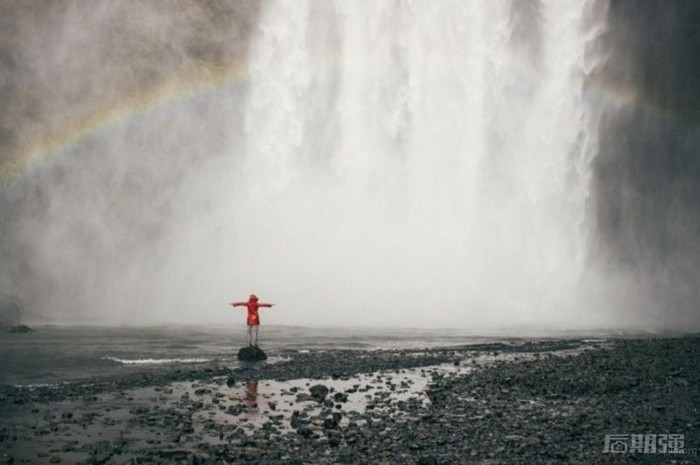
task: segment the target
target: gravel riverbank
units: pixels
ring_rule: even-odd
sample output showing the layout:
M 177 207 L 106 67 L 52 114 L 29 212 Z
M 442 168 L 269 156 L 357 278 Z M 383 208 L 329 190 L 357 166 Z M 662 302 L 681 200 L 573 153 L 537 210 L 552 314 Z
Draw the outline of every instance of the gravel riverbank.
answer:
M 700 443 L 700 377 L 697 366 L 700 344 L 698 335 L 676 338 L 592 341 L 552 340 L 413 350 L 289 352 L 273 363 L 257 363 L 233 369 L 220 365 L 199 365 L 186 370 L 161 370 L 63 385 L 26 388 L 5 387 L 0 390 L 0 463 L 70 463 L 103 464 L 162 463 L 210 464 L 239 463 L 478 463 L 482 464 L 583 463 L 699 463 L 696 449 Z M 616 450 L 626 446 L 626 453 L 603 452 L 607 435 L 628 435 L 609 438 L 608 446 Z M 678 438 L 664 435 L 682 435 L 684 452 L 670 453 L 669 445 L 678 446 Z

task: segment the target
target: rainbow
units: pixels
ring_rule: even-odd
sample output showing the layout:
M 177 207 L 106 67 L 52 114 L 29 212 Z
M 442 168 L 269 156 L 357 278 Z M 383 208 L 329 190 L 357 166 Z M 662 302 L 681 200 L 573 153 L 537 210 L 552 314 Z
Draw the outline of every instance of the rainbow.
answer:
M 185 101 L 200 95 L 206 94 L 231 85 L 237 85 L 247 80 L 249 76 L 247 65 L 237 63 L 224 66 L 201 66 L 186 75 L 179 75 L 161 82 L 152 88 L 132 96 L 124 98 L 102 110 L 93 112 L 79 119 L 72 124 L 31 144 L 27 144 L 10 156 L 8 162 L 0 163 L 0 185 L 10 182 L 49 158 L 68 151 L 87 137 L 104 132 L 121 123 L 149 113 L 170 103 Z
M 88 114 L 71 125 L 45 137 L 35 143 L 26 145 L 10 156 L 6 162 L 0 162 L 0 186 L 18 178 L 45 160 L 62 153 L 68 153 L 69 149 L 88 137 L 106 131 L 119 124 L 150 112 L 173 102 L 181 102 L 200 95 L 215 91 L 220 88 L 241 83 L 250 79 L 250 74 L 246 63 L 234 63 L 226 66 L 201 65 L 186 75 L 179 75 L 161 82 L 157 86 L 136 95 L 122 99 L 105 109 Z M 631 88 L 599 78 L 586 78 L 587 88 L 603 101 L 616 107 L 637 107 L 659 118 L 672 120 L 677 124 L 689 124 L 681 116 L 673 113 L 671 109 L 665 108 Z M 512 68 L 524 78 L 535 79 L 540 72 L 534 65 L 520 62 L 511 62 Z
M 661 101 L 655 100 L 649 95 L 639 91 L 636 87 L 623 81 L 607 79 L 601 74 L 594 71 L 589 75 L 581 75 L 586 91 L 595 99 L 613 109 L 626 108 L 636 108 L 655 118 L 669 120 L 679 126 L 688 126 L 697 124 L 697 121 L 690 120 L 667 106 Z M 517 73 L 517 76 L 530 82 L 537 83 L 541 78 L 543 72 L 537 64 L 530 60 L 514 55 L 507 57 L 511 72 Z

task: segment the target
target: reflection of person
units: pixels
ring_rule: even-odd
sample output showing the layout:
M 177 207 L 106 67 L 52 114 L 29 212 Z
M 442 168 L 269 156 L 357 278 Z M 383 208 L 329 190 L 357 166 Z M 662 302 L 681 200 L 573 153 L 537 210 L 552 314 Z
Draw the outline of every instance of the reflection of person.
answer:
M 247 302 L 233 302 L 229 304 L 235 307 L 238 306 L 246 306 L 248 311 L 247 320 L 247 345 L 249 346 L 253 345 L 257 347 L 258 332 L 260 321 L 258 313 L 258 309 L 261 307 L 271 307 L 275 304 L 267 303 L 259 303 L 257 295 L 251 294 Z
M 258 380 L 249 380 L 246 385 L 246 399 L 245 399 L 247 407 L 257 407 L 258 384 Z

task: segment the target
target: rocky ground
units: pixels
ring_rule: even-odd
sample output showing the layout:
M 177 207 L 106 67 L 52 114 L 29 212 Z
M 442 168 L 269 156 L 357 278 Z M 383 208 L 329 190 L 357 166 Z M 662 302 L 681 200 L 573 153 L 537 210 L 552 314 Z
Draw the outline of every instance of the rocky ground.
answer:
M 696 450 L 700 442 L 700 382 L 697 362 L 700 349 L 700 336 L 678 338 L 604 341 L 545 341 L 418 350 L 290 352 L 278 363 L 262 362 L 235 369 L 204 365 L 181 371 L 163 370 L 124 377 L 29 389 L 5 388 L 0 392 L 0 463 L 74 463 L 97 464 L 164 463 L 209 464 L 256 463 L 413 463 L 424 464 L 459 463 L 501 464 L 564 463 L 700 463 Z M 685 453 L 662 453 L 662 436 L 648 436 L 658 450 L 620 453 L 604 453 L 605 434 L 628 434 L 616 443 L 619 447 L 634 434 L 683 434 Z

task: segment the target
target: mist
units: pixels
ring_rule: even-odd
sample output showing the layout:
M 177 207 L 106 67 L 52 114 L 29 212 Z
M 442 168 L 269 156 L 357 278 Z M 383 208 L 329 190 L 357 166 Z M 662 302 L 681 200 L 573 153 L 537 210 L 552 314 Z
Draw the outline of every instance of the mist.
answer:
M 650 320 L 697 330 L 699 293 L 698 265 L 700 257 L 700 210 L 697 205 L 700 183 L 700 132 L 698 128 L 700 113 L 697 103 L 700 98 L 700 58 L 697 53 L 700 37 L 697 20 L 700 16 L 700 6 L 693 4 L 649 4 L 640 9 L 634 1 L 612 1 L 607 15 L 608 29 L 600 45 L 610 57 L 594 77 L 599 85 L 627 94 L 637 104 L 621 101 L 607 105 L 600 132 L 600 148 L 595 159 L 592 187 L 594 210 L 593 224 L 599 239 L 592 253 L 604 256 L 605 271 L 632 283 L 631 291 L 642 304 L 635 306 L 629 318 Z
M 698 329 L 699 216 L 695 203 L 700 185 L 697 100 L 699 89 L 697 6 L 659 6 L 617 1 L 445 2 L 435 5 L 386 2 L 351 5 L 340 2 L 236 2 L 181 0 L 176 3 L 63 1 L 45 5 L 9 4 L 2 5 L 1 93 L 0 168 L 0 292 L 22 300 L 29 319 L 39 322 L 112 324 L 236 322 L 244 317 L 226 305 L 253 292 L 277 306 L 262 313 L 262 324 L 455 328 L 477 332 L 494 329 Z

